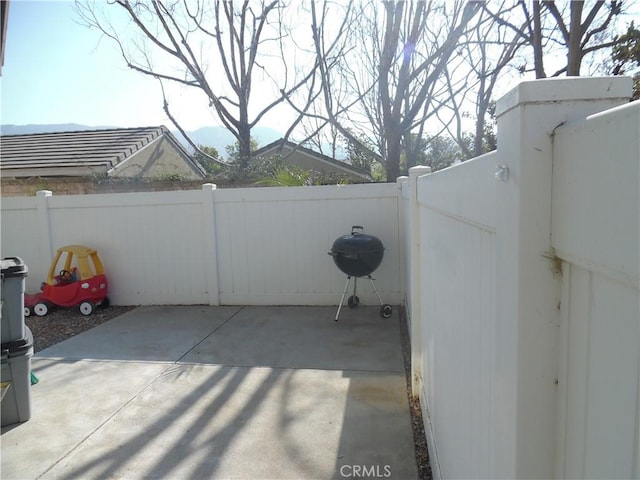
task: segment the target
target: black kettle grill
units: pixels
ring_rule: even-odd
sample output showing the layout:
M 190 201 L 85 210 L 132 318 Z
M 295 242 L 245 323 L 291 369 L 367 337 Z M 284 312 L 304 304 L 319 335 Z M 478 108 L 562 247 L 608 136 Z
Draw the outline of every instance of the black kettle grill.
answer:
M 392 311 L 391 305 L 384 304 L 371 275 L 381 264 L 384 253 L 384 247 L 382 243 L 377 237 L 365 234 L 362 226 L 354 225 L 350 234 L 342 236 L 335 240 L 329 253 L 339 269 L 348 276 L 335 319 L 337 322 L 352 276 L 354 280 L 353 294 L 348 299 L 348 308 L 357 308 L 360 300 L 356 294 L 357 278 L 362 277 L 368 277 L 381 304 L 380 313 L 383 318 L 390 318 Z

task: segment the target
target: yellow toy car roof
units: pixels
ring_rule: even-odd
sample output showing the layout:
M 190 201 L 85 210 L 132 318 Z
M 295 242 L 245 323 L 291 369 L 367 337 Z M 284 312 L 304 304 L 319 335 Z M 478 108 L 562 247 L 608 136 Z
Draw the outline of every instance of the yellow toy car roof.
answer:
M 91 255 L 96 252 L 96 250 L 82 245 L 67 245 L 57 249 L 58 252 L 68 252 L 78 257 L 85 257 Z
M 46 283 L 53 285 L 57 284 L 55 278 L 57 273 L 57 269 L 61 267 L 67 271 L 72 271 L 72 262 L 74 258 L 77 263 L 77 267 L 79 271 L 79 280 L 85 280 L 94 276 L 104 274 L 104 268 L 101 260 L 96 250 L 87 246 L 74 244 L 63 246 L 57 249 L 55 257 L 53 260 L 48 273 Z M 67 254 L 63 261 L 63 265 L 57 265 L 65 253 Z

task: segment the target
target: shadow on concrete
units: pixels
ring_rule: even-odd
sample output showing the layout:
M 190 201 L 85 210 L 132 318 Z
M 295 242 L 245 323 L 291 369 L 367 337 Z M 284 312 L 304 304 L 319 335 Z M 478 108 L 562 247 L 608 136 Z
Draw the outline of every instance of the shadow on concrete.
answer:
M 271 387 L 283 372 L 274 369 L 261 380 L 253 393 L 245 397 L 230 416 L 224 411 L 228 402 L 239 399 L 233 396 L 247 378 L 249 369 L 219 368 L 209 373 L 196 388 L 172 402 L 172 407 L 148 424 L 142 425 L 138 431 L 121 443 L 117 442 L 106 449 L 102 448 L 99 455 L 87 461 L 80 461 L 72 456 L 61 462 L 62 472 L 56 472 L 56 477 L 68 479 L 87 478 L 116 478 L 130 471 L 140 478 L 171 478 L 182 472 L 182 476 L 188 472 L 188 478 L 215 478 L 216 471 L 220 465 L 219 461 L 233 442 L 235 436 L 241 434 L 249 419 L 259 411 L 261 403 Z M 180 431 L 179 436 L 165 435 L 177 425 Z M 133 420 L 123 411 L 123 418 L 117 420 L 120 424 Z M 152 451 L 157 448 L 162 448 L 162 454 L 154 455 Z M 205 405 L 200 405 L 203 398 L 207 398 Z M 163 375 L 179 373 L 174 370 Z M 211 397 L 210 392 L 215 390 L 216 394 Z M 214 429 L 210 428 L 213 424 L 219 427 Z M 194 415 L 191 411 L 195 409 L 198 413 Z M 89 440 L 88 446 L 94 443 Z
M 166 308 L 150 307 L 106 323 L 102 338 L 97 328 L 40 353 L 36 363 L 42 378 L 33 419 L 3 436 L 2 478 L 162 478 L 417 478 L 398 317 L 383 321 L 374 308 L 351 311 L 336 324 L 334 308 L 314 307 Z M 67 385 L 67 391 L 58 390 L 55 385 Z M 126 338 L 125 343 L 104 343 Z

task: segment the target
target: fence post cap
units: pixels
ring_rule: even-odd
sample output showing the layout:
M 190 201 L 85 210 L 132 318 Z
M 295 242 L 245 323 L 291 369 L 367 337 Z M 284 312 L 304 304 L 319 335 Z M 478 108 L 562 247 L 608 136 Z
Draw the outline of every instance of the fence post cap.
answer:
M 418 176 L 431 173 L 432 170 L 430 166 L 426 166 L 421 165 L 417 166 L 416 166 L 409 169 L 409 175 L 412 176 Z
M 605 77 L 579 77 L 551 78 L 523 81 L 519 83 L 503 96 L 496 101 L 496 118 L 519 105 L 534 103 L 554 103 L 566 101 L 579 101 L 612 100 L 617 99 L 628 101 L 632 95 L 632 78 L 623 76 L 609 76 Z

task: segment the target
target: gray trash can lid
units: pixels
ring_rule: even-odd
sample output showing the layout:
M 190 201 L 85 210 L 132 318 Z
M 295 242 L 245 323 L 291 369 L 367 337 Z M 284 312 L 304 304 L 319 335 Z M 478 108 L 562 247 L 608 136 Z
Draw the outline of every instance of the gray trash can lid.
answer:
M 25 327 L 26 333 L 25 337 L 21 339 L 12 342 L 2 343 L 0 349 L 1 356 L 3 361 L 9 358 L 23 355 L 33 353 L 32 349 L 34 342 L 33 336 L 31 330 L 27 327 Z
M 6 278 L 20 276 L 26 276 L 28 271 L 26 264 L 18 257 L 8 257 L 0 260 L 1 270 L 1 276 L 3 279 Z

